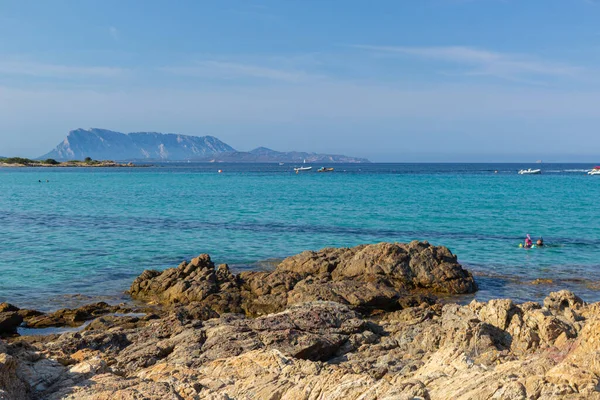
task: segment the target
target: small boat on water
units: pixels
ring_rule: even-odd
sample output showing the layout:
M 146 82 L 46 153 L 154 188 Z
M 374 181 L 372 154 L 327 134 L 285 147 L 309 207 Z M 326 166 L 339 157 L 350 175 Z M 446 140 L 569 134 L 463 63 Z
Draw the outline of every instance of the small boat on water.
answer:
M 300 167 L 294 168 L 294 171 L 297 173 L 303 171 L 307 171 L 312 169 L 311 165 L 306 167 Z
M 317 172 L 333 172 L 334 170 L 334 168 L 328 168 L 322 167 L 318 169 Z
M 284 164 L 285 163 L 281 162 L 280 161 L 279 166 L 283 166 Z
M 587 172 L 588 175 L 600 175 L 600 166 L 595 166 L 592 170 Z
M 541 169 L 533 169 L 529 168 L 525 170 L 525 169 L 519 171 L 518 174 L 523 175 L 537 174 L 541 174 Z

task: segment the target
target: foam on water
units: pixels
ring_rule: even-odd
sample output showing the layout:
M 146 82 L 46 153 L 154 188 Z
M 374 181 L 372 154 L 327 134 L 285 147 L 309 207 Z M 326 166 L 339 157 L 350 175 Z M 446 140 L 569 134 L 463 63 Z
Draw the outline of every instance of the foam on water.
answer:
M 512 297 L 524 300 L 539 300 L 550 291 L 563 287 L 573 289 L 588 301 L 600 300 L 596 286 L 575 281 L 581 277 L 595 282 L 600 265 L 600 231 L 597 201 L 600 196 L 599 178 L 566 170 L 589 170 L 589 165 L 542 165 L 542 176 L 518 176 L 517 171 L 534 165 L 498 164 L 402 164 L 336 165 L 334 174 L 292 173 L 293 165 L 171 164 L 139 169 L 0 169 L 0 301 L 10 301 L 20 306 L 55 309 L 69 303 L 69 294 L 108 298 L 115 296 L 120 300 L 133 279 L 146 268 L 168 268 L 206 251 L 217 262 L 231 263 L 236 270 L 261 268 L 261 261 L 281 258 L 308 249 L 387 241 L 425 240 L 449 247 L 466 267 L 476 272 L 481 290 L 475 298 Z M 544 237 L 547 248 L 526 250 L 517 248 L 526 233 Z M 531 285 L 526 283 L 539 278 L 552 279 L 556 285 Z

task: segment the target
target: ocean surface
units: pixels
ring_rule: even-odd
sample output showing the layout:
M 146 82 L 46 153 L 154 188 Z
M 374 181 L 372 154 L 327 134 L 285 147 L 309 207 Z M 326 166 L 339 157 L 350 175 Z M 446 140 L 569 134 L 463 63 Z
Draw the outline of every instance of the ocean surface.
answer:
M 148 168 L 118 169 L 0 168 L 0 301 L 8 301 L 18 306 L 50 310 L 96 300 L 121 301 L 132 280 L 146 268 L 162 269 L 174 266 L 201 253 L 209 253 L 216 263 L 227 263 L 237 270 L 264 268 L 276 260 L 309 249 L 391 241 L 405 242 L 417 239 L 449 247 L 465 267 L 474 273 L 480 289 L 477 294 L 460 298 L 464 301 L 509 297 L 519 301 L 540 300 L 551 291 L 566 288 L 574 291 L 586 301 L 600 301 L 600 176 L 585 175 L 591 164 L 375 164 L 333 165 L 334 173 L 307 172 L 294 174 L 293 165 L 261 164 L 159 164 Z M 517 247 L 528 232 L 535 239 L 542 235 L 548 247 L 527 250 Z M 542 175 L 520 176 L 517 169 L 542 167 Z M 535 279 L 550 279 L 552 283 L 532 284 Z

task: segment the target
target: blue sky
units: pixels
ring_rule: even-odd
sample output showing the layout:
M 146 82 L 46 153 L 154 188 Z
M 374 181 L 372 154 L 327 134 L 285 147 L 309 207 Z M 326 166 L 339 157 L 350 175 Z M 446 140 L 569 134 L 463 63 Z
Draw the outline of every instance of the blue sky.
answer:
M 332 152 L 368 157 L 376 161 L 532 161 L 538 159 L 596 162 L 600 157 L 600 2 L 592 0 L 513 0 L 275 1 L 65 1 L 31 2 L 5 0 L 0 3 L 0 155 L 38 156 L 52 149 L 71 129 L 97 127 L 121 131 L 154 131 L 217 136 L 241 151 L 264 145 L 275 149 Z

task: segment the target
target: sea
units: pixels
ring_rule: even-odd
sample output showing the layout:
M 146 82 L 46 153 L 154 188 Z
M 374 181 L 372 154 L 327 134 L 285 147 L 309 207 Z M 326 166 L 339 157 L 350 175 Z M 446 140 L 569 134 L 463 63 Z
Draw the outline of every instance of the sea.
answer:
M 293 164 L 251 164 L 168 163 L 136 168 L 0 168 L 0 301 L 47 311 L 102 300 L 115 303 L 128 300 L 124 293 L 136 276 L 146 269 L 166 269 L 205 252 L 217 263 L 226 263 L 236 271 L 271 268 L 282 258 L 307 250 L 390 241 L 426 240 L 433 244 L 446 246 L 457 255 L 460 263 L 473 273 L 480 290 L 474 295 L 459 296 L 458 302 L 508 297 L 518 302 L 542 300 L 550 292 L 568 288 L 588 302 L 600 301 L 600 176 L 587 176 L 588 164 L 335 164 L 333 173 L 316 173 L 317 165 L 311 171 L 294 174 Z M 546 247 L 534 249 L 518 248 L 527 233 L 544 239 Z M 521 168 L 542 168 L 541 175 L 517 175 Z

